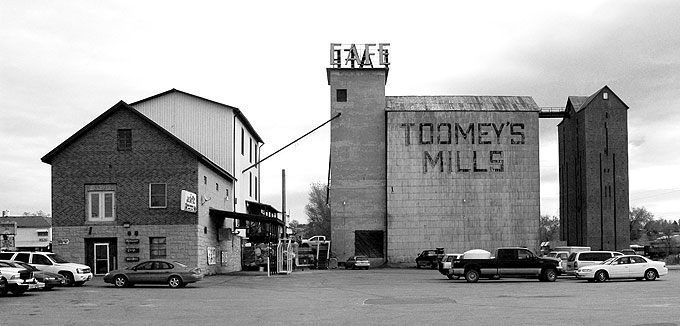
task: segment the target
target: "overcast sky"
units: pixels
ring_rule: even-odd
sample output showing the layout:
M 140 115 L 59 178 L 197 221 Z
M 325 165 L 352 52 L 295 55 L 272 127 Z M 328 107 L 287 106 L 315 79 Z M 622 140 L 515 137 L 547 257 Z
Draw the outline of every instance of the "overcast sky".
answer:
M 541 106 L 565 106 L 568 95 L 589 96 L 607 84 L 628 106 L 630 190 L 630 207 L 644 206 L 657 217 L 676 220 L 680 218 L 680 1 L 426 1 L 416 6 L 414 1 L 238 1 L 228 2 L 180 1 L 35 1 L 11 0 L 0 2 L 0 210 L 10 210 L 13 215 L 40 210 L 51 213 L 50 166 L 40 161 L 41 157 L 120 100 L 130 103 L 174 88 L 241 109 L 263 139 L 262 157 L 267 156 L 330 118 L 330 93 L 326 78 L 330 43 L 391 43 L 391 67 L 386 87 L 386 95 L 530 95 Z M 265 202 L 281 209 L 281 170 L 286 169 L 288 207 L 292 218 L 306 223 L 304 211 L 311 183 L 327 181 L 329 148 L 328 125 L 262 163 L 262 196 Z M 558 215 L 557 119 L 540 119 L 541 214 Z

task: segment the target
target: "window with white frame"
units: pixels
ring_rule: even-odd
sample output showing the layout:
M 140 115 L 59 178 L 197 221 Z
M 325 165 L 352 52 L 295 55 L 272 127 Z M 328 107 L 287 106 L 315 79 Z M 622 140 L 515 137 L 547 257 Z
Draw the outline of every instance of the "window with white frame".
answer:
M 86 212 L 88 221 L 111 221 L 115 220 L 115 185 L 86 185 L 86 201 L 87 207 Z
M 149 186 L 149 208 L 167 208 L 167 185 L 162 183 L 150 183 Z

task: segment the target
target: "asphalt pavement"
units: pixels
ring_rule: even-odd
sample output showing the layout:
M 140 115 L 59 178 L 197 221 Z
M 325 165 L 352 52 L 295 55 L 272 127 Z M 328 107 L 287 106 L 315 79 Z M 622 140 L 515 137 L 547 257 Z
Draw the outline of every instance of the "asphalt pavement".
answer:
M 115 288 L 98 277 L 81 287 L 58 288 L 51 291 L 29 292 L 22 296 L 0 297 L 0 325 L 165 325 L 458 325 L 680 325 L 680 271 L 675 268 L 667 275 L 655 281 L 639 281 L 629 280 L 592 283 L 564 276 L 551 283 L 528 279 L 481 280 L 477 283 L 468 283 L 463 280 L 449 280 L 437 271 L 411 268 L 375 268 L 368 270 L 308 270 L 268 277 L 264 272 L 241 272 L 224 275 L 207 276 L 200 282 L 178 289 L 172 289 L 165 285 L 136 285 L 131 288 Z

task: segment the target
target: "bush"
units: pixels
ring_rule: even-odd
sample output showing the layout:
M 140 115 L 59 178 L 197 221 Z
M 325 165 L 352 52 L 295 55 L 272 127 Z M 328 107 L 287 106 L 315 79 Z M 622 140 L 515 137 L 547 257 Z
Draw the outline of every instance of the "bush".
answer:
M 677 255 L 670 255 L 665 258 L 664 261 L 666 264 L 667 265 L 680 265 L 680 254 L 675 254 Z

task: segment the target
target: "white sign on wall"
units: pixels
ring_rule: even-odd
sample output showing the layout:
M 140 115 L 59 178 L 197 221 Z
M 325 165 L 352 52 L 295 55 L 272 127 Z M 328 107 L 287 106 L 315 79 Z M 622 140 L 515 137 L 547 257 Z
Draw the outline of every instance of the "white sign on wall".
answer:
M 181 190 L 181 210 L 193 213 L 197 213 L 197 195 L 194 193 L 185 190 Z

